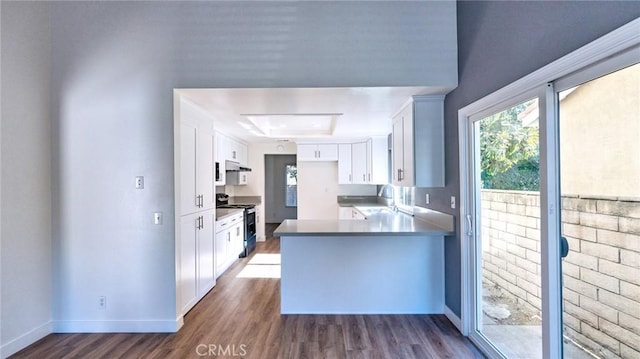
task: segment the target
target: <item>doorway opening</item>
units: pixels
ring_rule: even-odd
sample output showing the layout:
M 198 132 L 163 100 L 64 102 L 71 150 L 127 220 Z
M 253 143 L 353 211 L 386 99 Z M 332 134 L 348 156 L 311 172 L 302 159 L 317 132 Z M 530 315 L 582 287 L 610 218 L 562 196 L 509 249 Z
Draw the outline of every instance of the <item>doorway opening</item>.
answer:
M 297 219 L 297 156 L 290 154 L 265 154 L 265 221 L 266 225 L 265 232 L 266 239 L 273 238 L 273 232 L 277 226 L 286 219 Z

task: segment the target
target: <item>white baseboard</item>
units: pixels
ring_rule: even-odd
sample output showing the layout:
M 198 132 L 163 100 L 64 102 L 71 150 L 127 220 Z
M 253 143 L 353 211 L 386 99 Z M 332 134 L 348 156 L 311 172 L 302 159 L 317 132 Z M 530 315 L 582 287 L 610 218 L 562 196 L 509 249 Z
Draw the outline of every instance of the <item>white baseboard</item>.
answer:
M 3 343 L 0 347 L 0 358 L 6 358 L 14 354 L 30 345 L 48 335 L 52 333 L 52 322 L 50 321 L 42 325 L 33 329 L 26 333 L 6 343 Z
M 444 310 L 444 314 L 460 332 L 461 334 L 462 332 L 462 326 L 461 319 L 456 315 L 455 315 L 453 311 L 445 305 Z
M 138 321 L 117 320 L 95 321 L 91 320 L 85 321 L 53 321 L 52 332 L 57 333 L 172 333 L 176 332 L 182 327 L 183 323 L 182 317 L 175 320 L 168 320 L 164 321 L 160 320 Z

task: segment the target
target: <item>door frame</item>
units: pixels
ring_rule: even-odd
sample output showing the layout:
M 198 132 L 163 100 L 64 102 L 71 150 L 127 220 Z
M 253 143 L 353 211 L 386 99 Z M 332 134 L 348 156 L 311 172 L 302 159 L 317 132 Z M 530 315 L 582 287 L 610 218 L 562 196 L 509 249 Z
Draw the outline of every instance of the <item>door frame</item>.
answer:
M 559 163 L 558 130 L 558 111 L 554 85 L 554 81 L 564 78 L 573 78 L 573 74 L 587 77 L 602 70 L 607 58 L 620 54 L 624 57 L 640 57 L 640 18 L 636 19 L 503 88 L 463 108 L 458 111 L 458 124 L 460 191 L 461 274 L 461 312 L 462 334 L 468 337 L 488 354 L 494 354 L 493 346 L 476 333 L 473 326 L 479 313 L 475 313 L 475 256 L 474 239 L 479 225 L 472 220 L 476 213 L 473 185 L 474 181 L 472 149 L 474 150 L 472 139 L 473 120 L 499 107 L 517 103 L 517 100 L 532 94 L 538 93 L 540 113 L 540 176 L 541 180 L 540 197 L 541 223 L 541 268 L 543 320 L 543 358 L 562 358 L 562 316 L 561 293 L 561 273 L 559 247 L 556 240 L 560 232 Z

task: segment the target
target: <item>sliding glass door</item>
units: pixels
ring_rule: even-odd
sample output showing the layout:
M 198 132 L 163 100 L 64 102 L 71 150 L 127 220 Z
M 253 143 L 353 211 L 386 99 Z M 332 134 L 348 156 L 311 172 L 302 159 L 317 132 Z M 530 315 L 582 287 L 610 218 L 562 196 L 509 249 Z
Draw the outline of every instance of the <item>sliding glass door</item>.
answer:
M 562 264 L 562 292 L 564 353 L 566 358 L 640 358 L 640 63 L 629 66 L 607 73 L 596 69 L 556 81 L 556 96 L 559 112 L 559 133 L 561 213 L 561 233 L 568 246 Z
M 640 358 L 640 196 L 640 41 L 633 27 L 620 29 L 614 36 L 590 45 L 459 111 L 462 233 L 461 237 L 463 282 L 462 331 L 490 358 Z
M 474 313 L 473 335 L 486 344 L 484 349 L 497 357 L 520 358 L 542 358 L 542 329 L 540 217 L 539 130 L 538 120 L 539 102 L 537 96 L 510 104 L 498 106 L 473 118 L 471 130 L 473 179 L 472 184 L 475 212 L 470 221 L 476 224 L 473 239 L 474 272 Z

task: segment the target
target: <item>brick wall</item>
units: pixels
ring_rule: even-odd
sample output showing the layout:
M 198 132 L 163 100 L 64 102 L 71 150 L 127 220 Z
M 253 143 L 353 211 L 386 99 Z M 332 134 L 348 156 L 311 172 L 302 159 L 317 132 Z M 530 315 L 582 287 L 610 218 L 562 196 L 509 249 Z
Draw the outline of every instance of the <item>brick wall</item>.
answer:
M 608 197 L 565 196 L 562 200 L 563 233 L 569 242 L 570 252 L 563 262 L 564 329 L 566 335 L 600 356 L 608 358 L 640 358 L 640 200 Z M 485 282 L 499 286 L 526 307 L 539 313 L 541 309 L 540 268 L 540 219 L 539 196 L 537 192 L 482 190 L 482 228 L 483 278 Z

